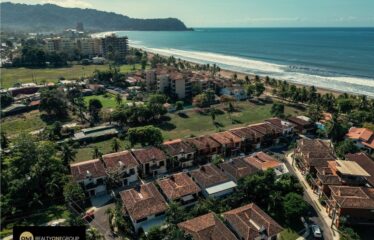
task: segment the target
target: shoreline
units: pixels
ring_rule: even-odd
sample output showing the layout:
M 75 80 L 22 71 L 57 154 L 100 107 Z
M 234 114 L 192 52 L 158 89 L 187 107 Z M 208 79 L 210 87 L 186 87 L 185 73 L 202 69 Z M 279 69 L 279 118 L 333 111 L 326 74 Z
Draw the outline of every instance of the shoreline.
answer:
M 275 80 L 280 81 L 286 81 L 291 84 L 295 85 L 297 87 L 309 87 L 313 86 L 315 87 L 318 93 L 323 94 L 330 93 L 334 95 L 336 97 L 346 92 L 345 91 L 320 87 L 315 86 L 316 85 L 311 85 L 296 83 L 292 81 L 274 78 Z M 225 78 L 230 79 L 233 74 L 237 75 L 238 79 L 243 79 L 244 81 L 245 76 L 250 76 L 248 77 L 253 78 L 258 74 L 250 73 L 246 73 L 238 71 L 231 70 L 224 67 L 219 66 L 219 64 L 216 65 L 220 67 L 221 71 L 217 73 L 221 76 Z M 156 54 L 157 54 L 164 57 L 169 57 L 168 55 L 162 54 L 155 52 L 150 51 L 149 49 L 145 49 L 141 47 L 138 47 L 130 46 L 130 48 L 138 49 L 147 52 L 148 56 L 152 56 Z M 191 64 L 198 65 L 203 65 L 200 63 L 189 60 L 186 60 L 182 58 L 178 57 L 180 59 Z M 265 80 L 266 76 L 262 75 L 258 75 L 261 81 Z M 353 92 L 351 92 L 349 94 L 358 96 L 361 95 Z M 374 98 L 374 97 L 366 95 L 369 98 Z

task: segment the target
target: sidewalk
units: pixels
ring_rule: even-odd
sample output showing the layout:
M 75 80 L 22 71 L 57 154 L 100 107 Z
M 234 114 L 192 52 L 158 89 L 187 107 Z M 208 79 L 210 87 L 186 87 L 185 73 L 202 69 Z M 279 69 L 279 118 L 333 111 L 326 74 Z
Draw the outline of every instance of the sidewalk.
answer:
M 286 159 L 291 167 L 292 167 L 297 176 L 299 180 L 302 184 L 305 190 L 305 192 L 312 200 L 314 206 L 318 214 L 321 219 L 325 224 L 326 225 L 325 230 L 330 231 L 333 238 L 333 240 L 338 240 L 340 239 L 339 234 L 335 229 L 331 228 L 332 222 L 331 218 L 330 218 L 325 210 L 325 209 L 320 203 L 318 197 L 313 191 L 307 182 L 305 178 L 301 173 L 298 168 L 292 165 L 292 153 L 291 153 L 286 156 Z

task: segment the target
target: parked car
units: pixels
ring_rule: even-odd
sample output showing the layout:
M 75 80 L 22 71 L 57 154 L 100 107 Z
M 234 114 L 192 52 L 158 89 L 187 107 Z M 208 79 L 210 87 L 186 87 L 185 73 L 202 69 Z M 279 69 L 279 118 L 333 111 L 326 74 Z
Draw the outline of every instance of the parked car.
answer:
M 317 225 L 311 225 L 311 230 L 314 237 L 315 238 L 322 238 L 322 232 L 321 228 Z
M 87 211 L 86 212 L 83 216 L 82 219 L 86 221 L 91 222 L 94 218 L 95 217 L 94 214 L 95 210 L 93 209 Z

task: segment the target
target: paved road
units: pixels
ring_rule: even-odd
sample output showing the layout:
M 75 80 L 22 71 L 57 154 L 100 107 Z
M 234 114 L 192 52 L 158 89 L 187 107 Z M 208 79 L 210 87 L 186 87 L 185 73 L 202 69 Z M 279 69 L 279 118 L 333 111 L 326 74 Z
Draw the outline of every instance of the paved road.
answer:
M 295 175 L 299 180 L 302 184 L 304 188 L 304 199 L 313 206 L 315 212 L 311 213 L 310 221 L 320 226 L 323 231 L 324 239 L 331 240 L 339 240 L 339 236 L 337 232 L 331 228 L 331 220 L 325 211 L 324 207 L 319 203 L 317 195 L 313 193 L 312 189 L 310 188 L 305 179 L 300 172 L 296 167 L 291 166 L 292 162 L 292 159 L 290 155 L 286 155 L 287 165 L 291 173 Z

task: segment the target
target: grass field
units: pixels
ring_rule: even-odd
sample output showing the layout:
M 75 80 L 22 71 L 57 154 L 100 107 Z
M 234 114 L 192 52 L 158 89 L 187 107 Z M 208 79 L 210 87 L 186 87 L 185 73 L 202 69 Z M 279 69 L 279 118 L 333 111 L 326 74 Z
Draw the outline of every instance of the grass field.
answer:
M 216 115 L 215 121 L 220 125 L 216 127 L 213 123 L 210 115 L 203 115 L 193 110 L 189 110 L 185 111 L 187 117 L 182 117 L 177 114 L 169 114 L 170 121 L 162 123 L 158 127 L 162 129 L 163 135 L 165 140 L 186 137 L 193 135 L 197 136 L 214 132 L 221 130 L 227 130 L 231 128 L 248 125 L 248 124 L 260 122 L 268 118 L 272 117 L 270 111 L 272 104 L 257 105 L 247 102 L 239 102 L 235 104 L 237 111 L 231 114 L 233 121 L 230 119 L 229 115 L 225 110 L 223 114 Z M 285 114 L 295 115 L 303 113 L 301 111 L 291 107 L 286 106 L 285 110 Z M 226 107 L 223 105 L 217 105 L 216 108 L 221 110 Z
M 108 65 L 72 65 L 71 67 L 57 68 L 44 68 L 40 69 L 28 68 L 1 68 L 1 88 L 8 88 L 13 86 L 17 83 L 26 83 L 33 82 L 33 78 L 36 83 L 51 82 L 57 82 L 62 76 L 66 79 L 79 79 L 82 77 L 86 77 L 91 76 L 96 69 L 101 70 L 108 69 Z M 133 71 L 133 65 L 122 65 L 120 68 L 121 72 L 128 72 Z M 140 64 L 135 65 L 136 70 L 141 68 Z
M 22 132 L 29 132 L 40 129 L 46 126 L 46 123 L 41 120 L 40 116 L 40 112 L 37 110 L 24 114 L 12 117 L 3 118 L 1 121 L 1 125 L 2 131 L 6 132 L 8 136 L 14 136 L 21 133 Z
M 112 94 L 107 94 L 105 95 L 96 95 L 88 96 L 84 97 L 84 99 L 86 106 L 88 106 L 89 100 L 92 99 L 99 99 L 103 106 L 103 108 L 115 108 L 117 105 L 115 98 L 116 97 Z M 126 103 L 124 102 L 127 100 L 123 99 L 122 103 Z
M 203 115 L 192 109 L 185 111 L 187 117 L 181 117 L 176 113 L 166 115 L 171 119 L 157 126 L 157 127 L 161 128 L 163 136 L 165 140 L 188 137 L 192 135 L 198 136 L 215 132 L 219 130 L 212 122 L 210 115 Z M 259 123 L 272 116 L 271 115 L 270 111 L 272 104 L 257 105 L 247 102 L 240 102 L 235 104 L 235 105 L 239 111 L 232 113 L 232 118 L 235 122 L 231 121 L 227 112 L 216 116 L 216 121 L 220 124 L 219 129 L 225 130 L 241 126 L 245 126 L 252 123 Z M 111 146 L 112 140 L 107 140 L 101 142 L 90 144 L 79 149 L 76 158 L 76 162 L 92 159 L 92 153 L 95 146 L 97 146 L 103 154 L 112 152 Z M 296 108 L 286 106 L 285 110 L 286 114 L 295 115 L 304 113 Z M 121 150 L 124 150 L 127 144 L 123 141 L 121 141 Z M 225 109 L 224 105 L 217 105 L 216 109 Z

